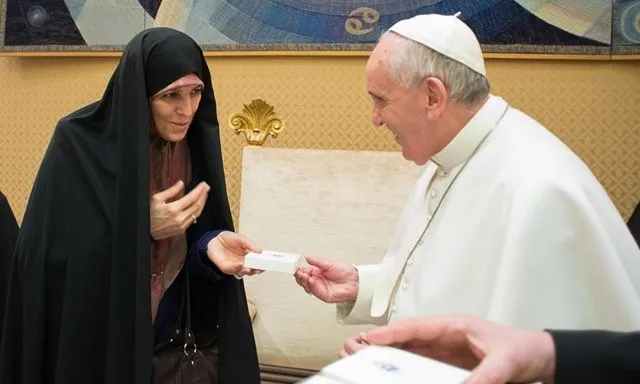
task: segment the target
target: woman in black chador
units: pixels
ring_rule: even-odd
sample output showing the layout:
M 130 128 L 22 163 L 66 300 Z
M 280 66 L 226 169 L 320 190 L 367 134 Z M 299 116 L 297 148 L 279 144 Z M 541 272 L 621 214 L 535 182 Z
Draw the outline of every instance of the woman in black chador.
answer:
M 225 184 L 215 100 L 209 70 L 200 48 L 189 36 L 169 28 L 155 28 L 142 31 L 128 44 L 101 100 L 82 108 L 59 120 L 35 181 L 9 268 L 0 272 L 0 277 L 7 286 L 0 344 L 0 384 L 146 384 L 152 380 L 152 361 L 159 346 L 168 343 L 181 327 L 184 280 L 189 282 L 192 329 L 196 335 L 217 334 L 218 380 L 221 384 L 259 384 L 257 355 L 241 277 L 257 272 L 243 267 L 243 256 L 249 251 L 259 251 L 248 239 L 234 233 Z

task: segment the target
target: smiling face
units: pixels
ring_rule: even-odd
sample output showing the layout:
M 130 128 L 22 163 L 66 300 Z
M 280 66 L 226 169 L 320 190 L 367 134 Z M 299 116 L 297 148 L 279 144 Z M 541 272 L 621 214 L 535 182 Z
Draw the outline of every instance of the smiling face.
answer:
M 367 88 L 373 102 L 372 111 L 372 121 L 374 125 L 379 127 L 384 126 L 394 135 L 396 140 L 402 146 L 402 153 L 406 160 L 419 161 L 421 149 L 420 145 L 425 129 L 426 118 L 420 114 L 419 101 L 416 89 L 407 90 L 391 80 L 384 65 L 380 64 L 367 71 Z
M 392 79 L 389 72 L 389 56 L 394 53 L 399 38 L 394 35 L 390 35 L 382 38 L 374 49 L 366 66 L 366 83 L 368 92 L 373 101 L 372 114 L 372 123 L 378 127 L 384 126 L 391 131 L 402 148 L 402 153 L 404 158 L 419 165 L 425 164 L 441 147 L 438 135 L 439 127 L 444 104 L 446 100 L 446 90 L 441 81 L 433 78 L 426 78 L 418 84 L 407 89 Z
M 152 128 L 165 140 L 171 142 L 178 142 L 184 139 L 198 109 L 204 85 L 195 75 L 189 75 L 180 79 L 159 92 L 150 99 L 150 103 L 152 119 Z

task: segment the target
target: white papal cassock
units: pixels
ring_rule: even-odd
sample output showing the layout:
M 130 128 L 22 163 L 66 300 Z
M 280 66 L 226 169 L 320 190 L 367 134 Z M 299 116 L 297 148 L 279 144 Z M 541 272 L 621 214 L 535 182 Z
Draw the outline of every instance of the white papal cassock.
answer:
M 346 324 L 367 323 L 379 325 L 421 316 L 465 313 L 525 328 L 598 328 L 618 330 L 640 329 L 640 250 L 608 195 L 584 163 L 564 144 L 536 121 L 510 106 L 502 98 L 491 96 L 486 103 L 450 144 L 427 163 L 408 200 L 387 253 L 380 264 L 358 266 L 360 286 L 356 303 L 338 304 L 338 320 Z

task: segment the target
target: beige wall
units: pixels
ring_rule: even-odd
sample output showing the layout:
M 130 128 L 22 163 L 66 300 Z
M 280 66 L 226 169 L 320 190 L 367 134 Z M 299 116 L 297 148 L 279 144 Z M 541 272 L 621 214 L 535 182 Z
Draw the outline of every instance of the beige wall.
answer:
M 495 93 L 540 121 L 560 137 L 585 160 L 606 188 L 626 220 L 640 196 L 640 62 L 535 61 L 521 60 L 488 60 L 488 71 Z M 369 121 L 370 104 L 364 88 L 363 69 L 366 57 L 214 57 L 209 59 L 218 103 L 229 192 L 235 218 L 238 208 L 242 146 L 246 145 L 243 137 L 235 135 L 227 123 L 229 114 L 239 111 L 254 98 L 262 98 L 274 106 L 276 112 L 285 119 L 285 130 L 279 138 L 269 140 L 265 146 L 383 150 L 398 150 L 397 146 L 386 130 L 374 128 Z M 117 58 L 0 58 L 0 188 L 8 197 L 20 221 L 34 177 L 56 121 L 59 117 L 99 97 L 117 62 Z

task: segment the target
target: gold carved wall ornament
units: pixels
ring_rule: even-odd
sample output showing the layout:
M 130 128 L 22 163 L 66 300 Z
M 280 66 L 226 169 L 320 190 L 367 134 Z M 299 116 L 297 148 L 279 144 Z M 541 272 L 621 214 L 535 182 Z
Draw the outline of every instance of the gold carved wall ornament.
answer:
M 255 146 L 262 146 L 269 136 L 276 138 L 278 134 L 282 132 L 284 128 L 284 121 L 274 113 L 274 107 L 270 105 L 261 99 L 255 99 L 248 105 L 245 104 L 242 112 L 232 114 L 229 118 L 229 125 L 233 128 L 237 135 L 244 133 L 247 144 Z
M 349 14 L 349 18 L 345 22 L 345 28 L 348 33 L 354 35 L 364 35 L 374 31 L 375 23 L 379 20 L 380 16 L 379 12 L 375 9 L 367 7 L 361 7 L 354 10 Z M 363 24 L 363 20 L 366 25 L 365 27 Z

